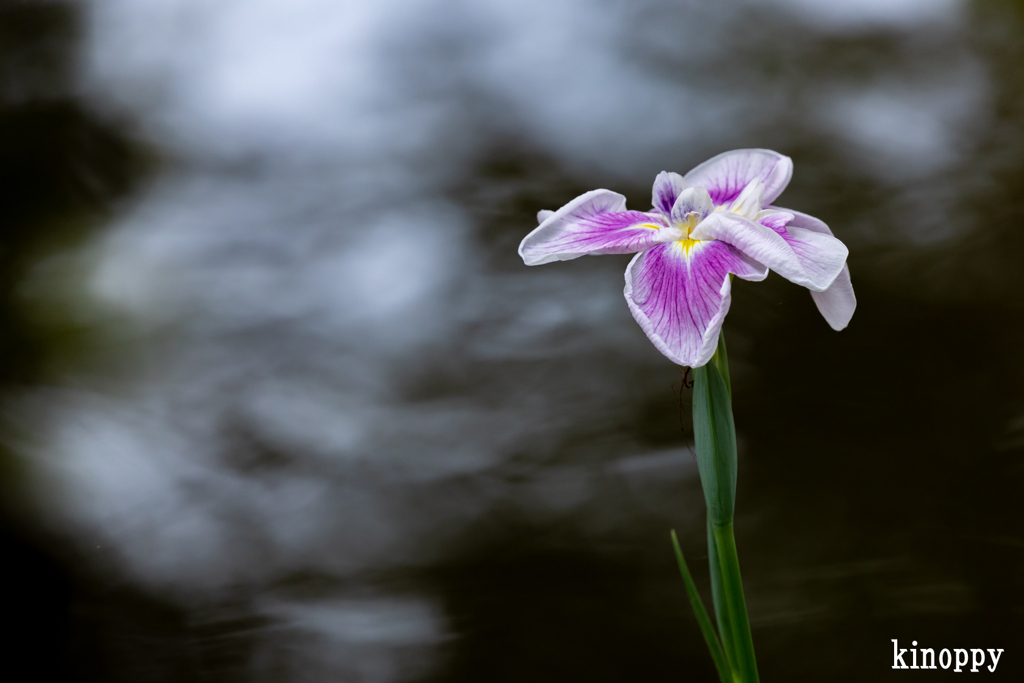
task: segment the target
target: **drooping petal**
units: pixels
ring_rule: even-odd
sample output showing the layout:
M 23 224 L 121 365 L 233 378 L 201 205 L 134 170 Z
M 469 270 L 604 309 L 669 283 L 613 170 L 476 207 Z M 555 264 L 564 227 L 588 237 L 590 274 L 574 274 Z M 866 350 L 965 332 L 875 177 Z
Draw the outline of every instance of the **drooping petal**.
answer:
M 812 291 L 811 296 L 820 312 L 832 328 L 838 331 L 844 329 L 849 323 L 856 308 L 856 299 L 848 266 L 844 264 L 843 268 L 829 287 L 821 292 Z M 789 209 L 770 208 L 794 215 L 788 226 L 832 237 L 833 233 L 823 221 L 807 214 Z
M 787 241 L 799 260 L 807 280 L 806 286 L 813 292 L 825 291 L 831 286 L 844 266 L 849 253 L 847 247 L 836 238 L 801 228 L 789 226 L 788 231 L 790 236 Z
M 625 210 L 625 196 L 604 189 L 588 192 L 573 200 L 549 216 L 520 243 L 519 254 L 527 265 L 538 265 L 559 260 L 571 260 L 587 254 L 612 254 L 631 253 L 645 249 L 657 242 L 659 229 L 665 227 L 656 215 Z
M 708 192 L 703 188 L 699 187 L 695 188 L 690 187 L 682 191 L 677 198 L 671 210 L 670 217 L 670 223 L 675 226 L 681 225 L 687 221 L 687 217 L 692 213 L 697 213 L 701 221 L 715 209 Z
M 697 166 L 682 178 L 686 186 L 701 186 L 707 189 L 715 204 L 719 206 L 732 201 L 754 180 L 760 180 L 765 186 L 764 203 L 769 204 L 779 196 L 788 184 L 792 174 L 792 159 L 771 150 L 761 149 L 741 149 L 723 153 Z
M 652 191 L 652 206 L 665 216 L 669 216 L 678 197 L 688 185 L 678 173 L 662 171 L 655 179 Z
M 856 307 L 856 299 L 852 285 L 849 268 L 844 264 L 843 268 L 830 287 L 822 292 L 811 291 L 811 295 L 819 311 L 831 327 L 838 332 L 848 326 Z
M 706 364 L 715 352 L 719 332 L 731 300 L 730 272 L 746 280 L 763 280 L 768 270 L 723 242 L 690 243 L 689 249 L 681 241 L 658 245 L 635 256 L 626 270 L 624 295 L 634 317 L 656 348 L 673 361 L 681 365 L 696 367 Z
M 845 264 L 849 251 L 840 241 L 829 234 L 800 227 L 794 225 L 795 215 L 786 211 L 778 210 L 761 212 L 757 219 L 759 223 L 770 228 L 782 237 L 794 251 L 807 279 L 807 284 L 800 282 L 813 291 L 824 291 L 831 285 Z

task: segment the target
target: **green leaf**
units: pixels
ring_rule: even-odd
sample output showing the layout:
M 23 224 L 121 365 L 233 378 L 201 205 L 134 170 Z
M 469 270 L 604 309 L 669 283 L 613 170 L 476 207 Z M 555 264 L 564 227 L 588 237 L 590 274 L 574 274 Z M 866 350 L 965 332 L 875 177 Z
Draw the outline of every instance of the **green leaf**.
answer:
M 709 649 L 722 683 L 734 683 L 729 663 L 724 652 L 688 569 L 675 532 L 671 530 L 671 538 L 679 567 L 691 605 L 706 643 Z

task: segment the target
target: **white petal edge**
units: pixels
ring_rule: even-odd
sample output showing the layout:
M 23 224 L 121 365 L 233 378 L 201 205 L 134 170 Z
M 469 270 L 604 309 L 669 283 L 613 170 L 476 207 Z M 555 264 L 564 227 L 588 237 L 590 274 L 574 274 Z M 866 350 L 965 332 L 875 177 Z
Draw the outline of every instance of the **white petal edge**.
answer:
M 521 241 L 517 252 L 528 266 L 541 265 L 558 261 L 572 260 L 584 256 L 588 252 L 543 253 L 538 255 L 529 253 L 531 248 L 548 241 L 557 235 L 563 218 L 584 207 L 593 214 L 619 213 L 625 211 L 626 199 L 623 195 L 604 189 L 597 189 L 585 193 L 572 200 L 556 211 L 549 214 L 538 212 L 538 219 L 542 214 L 547 217 Z
M 821 292 L 812 291 L 811 295 L 819 311 L 833 330 L 839 331 L 847 327 L 856 309 L 856 299 L 848 265 L 844 265 L 841 271 L 829 288 Z M 790 213 L 795 217 L 789 225 L 811 231 L 831 236 L 832 232 L 826 223 L 817 218 L 801 212 L 773 206 L 772 209 Z
M 829 288 L 821 292 L 812 291 L 811 295 L 819 311 L 833 330 L 840 331 L 847 327 L 856 308 L 856 298 L 853 288 L 848 266 L 844 265 L 843 269 Z
M 762 168 L 769 163 L 773 163 L 771 170 L 763 180 L 765 185 L 764 204 L 770 204 L 781 194 L 791 180 L 793 169 L 792 159 L 775 151 L 761 148 L 749 148 L 724 152 L 698 165 L 683 176 L 685 186 L 702 186 L 710 188 L 709 178 L 721 178 L 723 169 L 719 166 L 727 166 L 734 157 L 748 157 L 748 163 L 760 161 Z M 760 173 L 748 169 L 747 176 L 740 180 L 738 190 L 742 190 L 750 181 L 760 177 Z
M 793 226 L 792 222 L 785 227 L 790 236 L 788 242 L 800 260 L 806 281 L 798 283 L 815 292 L 825 291 L 831 286 L 845 265 L 849 250 L 844 244 L 833 236 L 807 229 Z
M 790 222 L 791 226 L 802 228 L 829 235 L 834 236 L 832 232 L 825 222 L 811 215 L 795 210 L 772 205 L 764 208 L 772 211 L 792 214 L 793 218 Z
M 707 326 L 701 339 L 702 346 L 698 354 L 692 358 L 685 358 L 675 353 L 654 330 L 654 325 L 633 300 L 633 271 L 646 252 L 639 252 L 630 262 L 625 272 L 625 282 L 624 295 L 632 315 L 653 345 L 665 356 L 677 364 L 694 368 L 703 366 L 709 362 L 717 348 L 720 330 L 731 305 L 731 277 L 726 274 L 719 292 L 722 298 L 719 309 Z
M 701 240 L 712 239 L 724 241 L 755 261 L 765 265 L 786 279 L 806 287 L 811 284 L 796 254 L 782 236 L 765 226 L 728 211 L 716 211 L 698 225 L 691 235 L 691 239 Z

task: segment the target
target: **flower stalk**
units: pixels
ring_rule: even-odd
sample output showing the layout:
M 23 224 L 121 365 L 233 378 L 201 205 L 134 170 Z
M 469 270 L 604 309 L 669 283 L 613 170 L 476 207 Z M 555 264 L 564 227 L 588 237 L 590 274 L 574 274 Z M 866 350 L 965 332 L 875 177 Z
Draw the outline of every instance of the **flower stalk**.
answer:
M 736 683 L 756 683 L 759 679 L 743 589 L 733 529 L 737 465 L 736 438 L 731 406 L 731 389 L 724 335 L 720 333 L 716 352 L 708 364 L 694 370 L 693 418 L 698 467 L 707 507 L 708 551 L 714 609 L 726 665 L 725 670 L 731 672 L 730 680 Z M 686 570 L 681 551 L 676 544 L 677 557 L 699 622 L 706 616 L 703 605 L 694 602 L 690 587 L 692 579 Z M 704 633 L 721 678 L 723 669 L 718 662 L 719 653 Z

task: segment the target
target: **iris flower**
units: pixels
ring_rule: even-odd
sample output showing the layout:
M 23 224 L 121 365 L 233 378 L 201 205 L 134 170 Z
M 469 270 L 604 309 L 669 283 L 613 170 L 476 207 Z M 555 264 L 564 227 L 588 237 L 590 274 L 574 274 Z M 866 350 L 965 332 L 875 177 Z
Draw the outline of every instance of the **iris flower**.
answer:
M 626 269 L 624 296 L 635 319 L 658 350 L 680 366 L 701 367 L 714 355 L 720 330 L 731 302 L 731 275 L 750 281 L 764 280 L 770 268 L 783 277 L 808 289 L 820 312 L 833 330 L 845 329 L 857 305 L 846 261 L 848 250 L 820 219 L 772 204 L 790 182 L 793 167 L 791 158 L 769 150 L 747 149 L 724 152 L 683 175 L 662 171 L 654 181 L 651 212 L 627 210 L 625 196 L 602 188 L 585 193 L 556 211 L 540 211 L 540 225 L 524 238 L 518 250 L 526 265 L 538 265 L 587 255 L 637 253 Z

